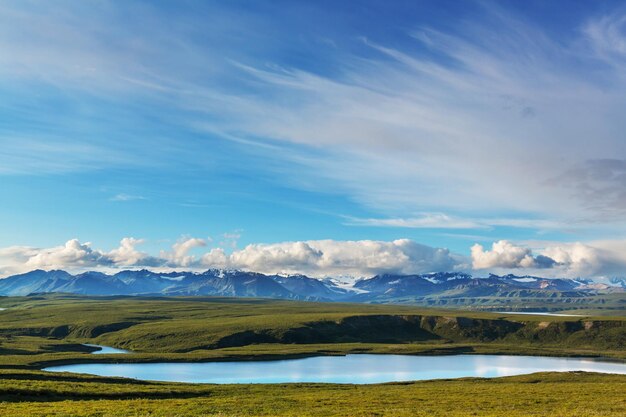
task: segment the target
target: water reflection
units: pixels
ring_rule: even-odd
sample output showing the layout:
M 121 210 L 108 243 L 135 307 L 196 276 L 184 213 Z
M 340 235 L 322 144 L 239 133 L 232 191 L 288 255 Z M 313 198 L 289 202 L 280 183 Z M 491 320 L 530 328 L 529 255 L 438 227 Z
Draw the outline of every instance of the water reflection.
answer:
M 544 316 L 567 317 L 584 317 L 583 315 L 575 314 L 552 313 L 548 312 L 525 312 L 503 311 L 496 311 L 495 313 L 501 314 L 520 315 L 535 315 Z
M 46 371 L 64 371 L 97 375 L 127 377 L 146 380 L 205 383 L 261 383 L 316 382 L 365 384 L 398 381 L 469 377 L 492 377 L 516 375 L 547 371 L 584 371 L 626 374 L 626 363 L 606 362 L 589 359 L 493 355 L 410 356 L 406 355 L 382 355 L 360 354 L 358 355 L 315 357 L 302 359 L 267 361 L 190 363 L 98 364 L 81 364 L 50 367 Z
M 91 344 L 84 344 L 82 345 L 97 348 L 99 348 L 99 350 L 90 353 L 95 354 L 124 354 L 131 353 L 130 351 L 106 346 Z

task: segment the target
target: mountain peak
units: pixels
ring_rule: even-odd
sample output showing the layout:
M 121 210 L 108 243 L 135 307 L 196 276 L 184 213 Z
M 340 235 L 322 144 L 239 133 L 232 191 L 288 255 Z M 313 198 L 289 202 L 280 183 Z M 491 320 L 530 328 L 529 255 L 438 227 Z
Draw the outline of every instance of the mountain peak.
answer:
M 260 297 L 328 301 L 389 302 L 439 296 L 484 296 L 521 291 L 554 291 L 591 293 L 623 291 L 626 286 L 626 279 L 613 279 L 610 284 L 595 284 L 588 280 L 559 278 L 553 279 L 509 274 L 502 276 L 491 274 L 486 278 L 476 278 L 465 272 L 438 272 L 404 275 L 387 273 L 356 280 L 341 280 L 333 278 L 315 279 L 302 274 L 280 275 L 266 275 L 261 273 L 237 270 L 211 269 L 201 273 L 187 271 L 159 273 L 145 269 L 120 271 L 112 275 L 97 271 L 88 271 L 74 275 L 62 270 L 43 271 L 37 270 L 0 280 L 0 295 L 25 295 L 33 293 L 43 293 L 60 292 L 93 295 L 202 295 L 245 297 Z

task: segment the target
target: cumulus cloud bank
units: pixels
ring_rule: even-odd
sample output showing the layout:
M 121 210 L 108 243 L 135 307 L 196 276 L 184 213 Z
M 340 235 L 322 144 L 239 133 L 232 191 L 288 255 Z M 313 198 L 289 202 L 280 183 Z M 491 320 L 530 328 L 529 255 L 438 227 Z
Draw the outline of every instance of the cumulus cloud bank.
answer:
M 523 269 L 524 273 L 539 274 L 550 277 L 578 277 L 603 278 L 615 276 L 623 276 L 626 270 L 626 241 L 618 240 L 595 241 L 587 243 L 535 242 L 528 246 L 517 245 L 505 240 L 492 243 L 491 250 L 486 250 L 482 245 L 476 244 L 471 248 L 472 267 L 476 270 L 486 270 L 498 272 L 518 272 Z
M 162 250 L 156 257 L 138 249 L 145 240 L 128 237 L 121 240 L 119 247 L 109 251 L 94 248 L 91 243 L 72 239 L 63 245 L 47 248 L 16 246 L 0 249 L 0 277 L 37 269 L 62 269 L 74 272 L 89 270 L 112 271 L 125 268 L 149 268 L 157 270 L 171 270 L 175 269 L 200 270 L 211 268 L 238 269 L 269 274 L 305 274 L 312 277 L 340 276 L 367 277 L 382 273 L 411 274 L 445 271 L 475 271 L 477 275 L 493 272 L 538 275 L 546 277 L 569 277 L 604 278 L 623 275 L 626 270 L 626 241 L 616 240 L 584 243 L 534 242 L 524 245 L 502 240 L 493 243 L 489 249 L 477 243 L 471 247 L 469 257 L 451 252 L 447 249 L 427 246 L 408 239 L 389 241 L 360 240 L 354 241 L 320 240 L 250 244 L 241 249 L 220 246 L 207 249 L 211 239 L 184 237 L 175 242 L 169 250 Z
M 368 240 L 354 241 L 323 240 L 296 242 L 288 242 L 273 244 L 252 244 L 229 255 L 218 249 L 211 251 L 202 258 L 203 264 L 269 273 L 303 273 L 313 276 L 342 275 L 369 276 L 381 273 L 421 273 L 445 270 L 455 270 L 467 268 L 464 257 L 454 254 L 443 248 L 435 248 L 420 244 L 408 239 L 400 239 L 389 242 Z
M 82 271 L 90 269 L 112 269 L 126 267 L 185 267 L 193 264 L 195 259 L 187 253 L 193 248 L 205 244 L 202 239 L 191 238 L 177 241 L 172 247 L 171 251 L 163 251 L 157 258 L 137 249 L 138 245 L 142 244 L 145 240 L 128 237 L 121 240 L 119 247 L 108 252 L 93 248 L 90 242 L 81 243 L 78 239 L 71 239 L 63 245 L 49 248 L 39 248 L 23 246 L 16 246 L 0 249 L 0 276 L 40 269 L 50 270 L 57 269 L 63 269 L 71 271 Z
M 493 243 L 491 250 L 484 250 L 483 246 L 479 244 L 473 245 L 471 249 L 472 264 L 473 268 L 479 270 L 484 269 L 503 268 L 507 269 L 522 268 L 549 268 L 554 266 L 556 262 L 553 258 L 543 255 L 533 256 L 531 249 L 515 245 L 505 240 L 501 240 Z
M 327 240 L 288 242 L 269 244 L 251 244 L 242 249 L 228 253 L 222 248 L 214 248 L 200 256 L 191 252 L 207 245 L 207 240 L 192 237 L 180 239 L 167 251 L 161 251 L 158 257 L 152 256 L 136 249 L 144 240 L 127 237 L 121 240 L 119 247 L 108 252 L 92 248 L 90 243 L 82 243 L 76 239 L 69 240 L 65 245 L 49 248 L 15 247 L 0 249 L 0 274 L 5 275 L 36 269 L 61 269 L 74 270 L 131 268 L 136 267 L 201 269 L 212 268 L 239 269 L 267 273 L 302 273 L 316 277 L 335 275 L 369 276 L 381 273 L 400 273 L 404 274 L 465 269 L 469 267 L 466 258 L 443 248 L 435 248 L 420 244 L 408 239 L 402 239 L 389 242 L 368 240 L 356 241 L 343 241 Z

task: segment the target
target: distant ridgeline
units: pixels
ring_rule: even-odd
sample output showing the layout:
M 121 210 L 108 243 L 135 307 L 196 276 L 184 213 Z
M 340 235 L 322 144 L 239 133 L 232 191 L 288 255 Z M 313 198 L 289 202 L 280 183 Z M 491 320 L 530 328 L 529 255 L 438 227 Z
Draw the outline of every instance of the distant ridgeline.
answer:
M 37 270 L 0 280 L 0 296 L 21 296 L 38 293 L 68 293 L 90 295 L 151 295 L 184 296 L 203 295 L 241 297 L 257 297 L 300 300 L 394 303 L 437 305 L 475 304 L 479 298 L 481 304 L 487 304 L 494 299 L 536 299 L 570 300 L 583 299 L 604 294 L 625 293 L 626 280 L 613 280 L 612 285 L 600 284 L 581 279 L 547 279 L 535 277 L 501 276 L 494 275 L 484 278 L 476 278 L 464 273 L 435 273 L 416 275 L 399 275 L 385 274 L 349 283 L 334 279 L 316 279 L 301 275 L 282 276 L 240 271 L 231 271 L 212 269 L 202 273 L 186 272 L 157 273 L 146 270 L 126 270 L 110 275 L 99 272 L 90 272 L 74 275 L 61 270 L 46 271 Z

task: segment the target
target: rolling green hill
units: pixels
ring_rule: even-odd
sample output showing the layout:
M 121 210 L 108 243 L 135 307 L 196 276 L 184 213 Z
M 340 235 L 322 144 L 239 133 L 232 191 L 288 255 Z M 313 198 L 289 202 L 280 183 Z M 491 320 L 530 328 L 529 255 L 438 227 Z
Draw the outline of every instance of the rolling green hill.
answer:
M 429 309 L 405 306 L 301 302 L 258 299 L 195 297 L 93 297 L 46 295 L 3 299 L 0 304 L 8 309 L 0 313 L 0 364 L 4 366 L 40 366 L 45 363 L 95 360 L 81 343 L 94 343 L 128 349 L 135 353 L 116 358 L 99 355 L 96 360 L 137 361 L 153 361 L 158 359 L 192 361 L 221 359 L 233 357 L 255 358 L 319 354 L 342 354 L 350 352 L 412 353 L 503 352 L 524 354 L 579 355 L 626 357 L 626 320 L 619 317 L 565 317 L 516 315 Z

